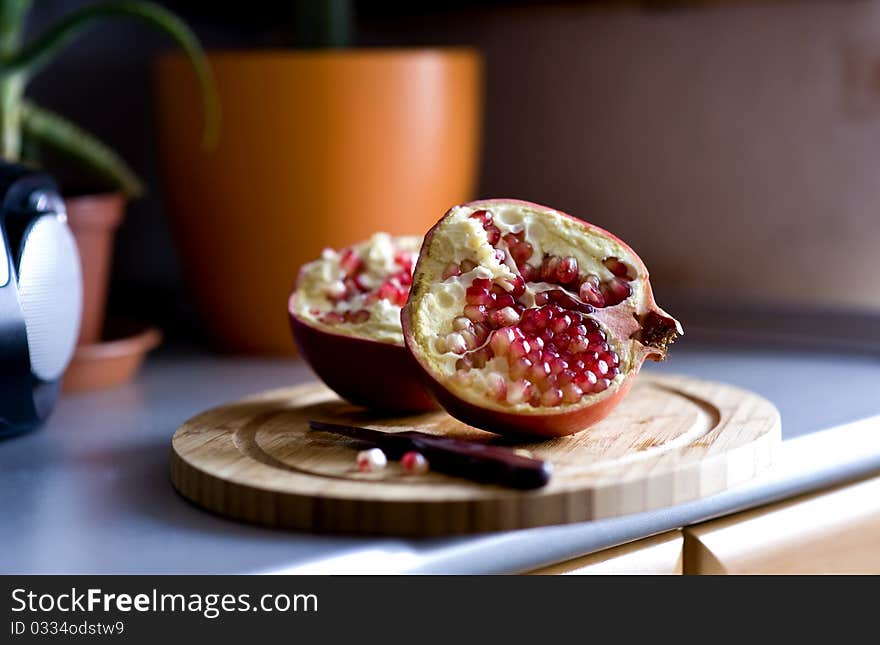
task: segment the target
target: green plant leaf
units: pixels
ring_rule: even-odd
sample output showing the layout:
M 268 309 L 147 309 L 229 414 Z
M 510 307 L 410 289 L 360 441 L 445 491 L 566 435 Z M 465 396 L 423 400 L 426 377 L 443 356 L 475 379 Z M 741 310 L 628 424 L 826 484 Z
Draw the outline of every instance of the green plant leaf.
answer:
M 143 183 L 120 156 L 93 135 L 59 115 L 25 100 L 22 104 L 22 125 L 24 132 L 38 143 L 54 150 L 81 163 L 97 176 L 116 187 L 129 198 L 136 198 L 143 194 Z
M 21 74 L 33 76 L 56 56 L 58 52 L 85 31 L 109 18 L 126 17 L 143 21 L 170 36 L 185 52 L 194 70 L 201 89 L 204 115 L 203 144 L 212 148 L 216 143 L 219 125 L 219 101 L 210 68 L 205 55 L 195 35 L 184 22 L 173 13 L 153 2 L 135 1 L 116 1 L 88 5 L 70 13 L 12 56 L 0 59 L 0 75 Z

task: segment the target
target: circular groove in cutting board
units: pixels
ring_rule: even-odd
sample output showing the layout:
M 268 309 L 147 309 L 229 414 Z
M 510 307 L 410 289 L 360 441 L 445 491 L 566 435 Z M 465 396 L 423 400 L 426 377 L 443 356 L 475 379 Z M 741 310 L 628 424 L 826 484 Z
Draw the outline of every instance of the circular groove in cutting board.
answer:
M 441 412 L 409 417 L 381 418 L 337 398 L 330 390 L 318 383 L 271 391 L 204 412 L 179 427 L 172 441 L 171 478 L 180 493 L 200 506 L 230 517 L 272 526 L 317 531 L 401 535 L 442 535 L 522 528 L 590 520 L 655 509 L 714 494 L 750 479 L 769 465 L 780 438 L 780 418 L 775 406 L 757 395 L 725 384 L 674 376 L 642 375 L 619 407 L 602 423 L 571 437 L 529 443 L 485 433 L 462 424 Z M 524 492 L 452 478 L 434 472 L 419 478 L 404 475 L 396 462 L 380 473 L 358 473 L 354 465 L 356 450 L 363 447 L 353 440 L 307 429 L 309 419 L 349 423 L 388 431 L 412 429 L 527 448 L 553 465 L 552 482 L 540 490 Z

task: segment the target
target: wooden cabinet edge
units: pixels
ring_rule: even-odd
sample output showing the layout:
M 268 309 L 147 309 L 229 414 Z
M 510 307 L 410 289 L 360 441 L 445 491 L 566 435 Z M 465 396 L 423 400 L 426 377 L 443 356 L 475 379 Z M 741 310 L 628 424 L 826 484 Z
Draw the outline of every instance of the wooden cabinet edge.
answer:
M 681 530 L 675 530 L 614 547 L 532 571 L 532 575 L 583 575 L 616 574 L 655 574 L 678 575 L 682 573 L 682 554 L 683 536 Z
M 683 528 L 684 574 L 765 574 L 880 573 L 880 475 L 703 523 Z

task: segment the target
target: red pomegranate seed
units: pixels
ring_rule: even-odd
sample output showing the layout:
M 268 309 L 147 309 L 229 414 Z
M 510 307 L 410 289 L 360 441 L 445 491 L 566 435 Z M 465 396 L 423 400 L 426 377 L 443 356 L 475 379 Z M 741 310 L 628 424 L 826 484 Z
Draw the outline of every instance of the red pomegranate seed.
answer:
M 347 248 L 342 252 L 339 263 L 341 269 L 342 269 L 346 276 L 351 276 L 362 268 L 362 260 L 357 255 L 353 249 Z
M 509 246 L 509 252 L 515 263 L 519 266 L 524 264 L 533 256 L 533 248 L 531 244 L 527 242 L 521 242 Z
M 609 379 L 605 378 L 601 378 L 597 380 L 596 385 L 592 388 L 593 393 L 599 393 L 609 388 L 611 383 Z
M 627 278 L 631 275 L 628 266 L 616 257 L 608 257 L 603 262 L 604 266 L 610 270 L 616 277 Z
M 494 298 L 494 306 L 497 308 L 511 307 L 511 308 L 515 306 L 516 302 L 515 298 L 511 294 L 507 293 L 499 294 L 493 294 Z
M 489 305 L 493 304 L 493 300 L 488 290 L 475 286 L 471 286 L 466 291 L 466 303 L 472 305 Z
M 577 278 L 578 274 L 578 263 L 575 257 L 567 257 L 559 262 L 556 269 L 556 277 L 559 283 L 564 284 L 568 284 Z
M 588 342 L 584 337 L 580 336 L 574 336 L 571 340 L 568 346 L 570 352 L 577 354 L 587 351 L 588 347 L 589 347 Z
M 491 323 L 497 327 L 511 325 L 519 321 L 520 317 L 516 310 L 509 306 L 493 311 L 489 315 L 489 319 Z
M 531 350 L 531 345 L 528 340 L 521 338 L 511 343 L 510 350 L 510 355 L 515 358 L 519 358 L 527 356 Z
M 605 307 L 605 298 L 598 287 L 588 281 L 584 281 L 580 286 L 579 293 L 581 300 L 595 307 L 600 308 Z
M 550 367 L 551 373 L 555 375 L 560 374 L 564 370 L 566 370 L 569 366 L 567 362 L 564 359 L 556 357 L 550 361 Z
M 565 369 L 557 375 L 557 384 L 561 387 L 573 382 L 576 374 L 573 370 L 569 369 Z
M 560 261 L 558 257 L 554 256 L 545 256 L 540 267 L 540 278 L 545 282 L 552 282 L 556 281 L 557 269 Z
M 632 293 L 632 289 L 628 282 L 618 277 L 614 277 L 600 285 L 601 292 L 604 297 L 606 302 L 606 306 L 614 306 L 626 300 Z
M 538 269 L 528 264 L 521 264 L 517 264 L 519 270 L 522 277 L 525 282 L 534 282 L 540 279 L 539 273 Z
M 471 218 L 479 220 L 482 225 L 485 226 L 492 224 L 493 220 L 492 214 L 487 210 L 480 209 L 473 212 L 470 216 Z
M 577 385 L 584 391 L 591 391 L 597 382 L 597 377 L 592 371 L 586 370 L 579 373 L 574 377 L 573 382 Z
M 609 368 L 605 361 L 600 359 L 596 364 L 596 372 L 597 376 L 605 377 L 608 374 Z

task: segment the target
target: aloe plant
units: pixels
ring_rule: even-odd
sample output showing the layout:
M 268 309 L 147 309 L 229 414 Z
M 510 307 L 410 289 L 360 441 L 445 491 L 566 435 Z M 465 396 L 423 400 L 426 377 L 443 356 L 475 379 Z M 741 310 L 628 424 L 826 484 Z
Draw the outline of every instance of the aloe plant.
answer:
M 210 146 L 216 138 L 219 115 L 217 95 L 205 56 L 196 37 L 181 19 L 156 3 L 141 1 L 109 1 L 85 6 L 68 14 L 29 42 L 23 42 L 24 28 L 33 0 L 0 0 L 0 157 L 8 161 L 36 162 L 22 144 L 25 137 L 48 149 L 52 149 L 77 162 L 93 175 L 115 187 L 131 199 L 143 193 L 143 183 L 120 156 L 93 135 L 61 116 L 26 99 L 25 90 L 28 82 L 57 56 L 61 50 L 89 29 L 109 19 L 128 18 L 143 22 L 171 37 L 185 52 L 194 70 L 202 92 L 204 119 L 203 142 Z

